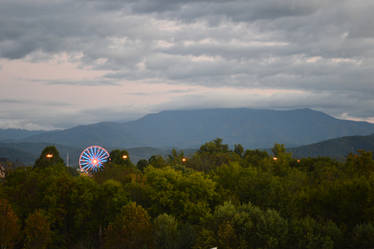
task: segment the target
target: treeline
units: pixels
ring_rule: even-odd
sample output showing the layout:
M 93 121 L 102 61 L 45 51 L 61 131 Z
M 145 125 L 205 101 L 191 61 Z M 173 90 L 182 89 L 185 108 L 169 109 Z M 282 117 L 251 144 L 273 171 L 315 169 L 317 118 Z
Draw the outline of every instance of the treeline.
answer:
M 284 146 L 275 144 L 272 155 L 260 150 L 245 150 L 239 144 L 232 150 L 219 139 L 201 145 L 199 150 L 187 159 L 182 152 L 173 151 L 167 158 L 155 155 L 147 160 L 141 160 L 134 166 L 126 150 L 111 151 L 111 159 L 103 170 L 91 176 L 80 175 L 77 170 L 66 166 L 54 146 L 45 148 L 33 167 L 6 168 L 5 176 L 0 183 L 0 248 L 71 249 L 206 249 L 214 247 L 221 249 L 316 249 L 368 249 L 374 247 L 374 161 L 371 153 L 362 151 L 356 155 L 350 154 L 343 163 L 327 158 L 308 158 L 296 160 L 285 150 Z

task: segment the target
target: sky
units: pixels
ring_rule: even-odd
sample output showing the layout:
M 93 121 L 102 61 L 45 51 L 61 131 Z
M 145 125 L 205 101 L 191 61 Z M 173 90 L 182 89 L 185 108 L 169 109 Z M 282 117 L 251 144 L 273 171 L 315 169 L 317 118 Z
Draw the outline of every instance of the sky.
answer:
M 374 1 L 370 0 L 183 0 L 0 0 L 0 128 L 45 129 L 60 129 L 103 121 L 123 121 L 135 119 L 147 114 L 171 109 L 230 108 L 241 107 L 271 109 L 285 109 L 308 108 L 321 111 L 338 118 L 374 122 Z

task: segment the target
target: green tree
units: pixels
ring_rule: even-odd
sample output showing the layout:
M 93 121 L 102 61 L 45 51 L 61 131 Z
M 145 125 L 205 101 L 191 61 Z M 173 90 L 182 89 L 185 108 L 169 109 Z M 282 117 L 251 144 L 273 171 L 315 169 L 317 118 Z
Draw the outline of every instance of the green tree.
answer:
M 259 150 L 255 149 L 257 150 L 246 150 L 243 157 L 245 161 L 246 162 L 250 165 L 255 166 L 260 166 L 263 164 L 264 160 L 269 158 L 268 152 Z
M 182 165 L 186 162 L 183 162 L 183 159 L 187 159 L 186 158 L 183 151 L 182 150 L 179 154 L 176 149 L 173 148 L 170 155 L 168 155 L 168 159 L 167 161 L 168 165 L 175 167 L 177 167 Z
M 227 144 L 222 144 L 222 141 L 224 141 L 220 138 L 216 138 L 215 140 L 208 142 L 201 146 L 198 152 L 205 152 L 212 153 L 223 152 L 227 152 L 229 151 L 228 146 Z
M 166 214 L 160 214 L 154 221 L 154 242 L 155 248 L 164 249 L 174 249 L 178 248 L 178 224 L 176 220 L 173 216 Z
M 96 182 L 101 183 L 111 179 L 121 182 L 124 185 L 128 183 L 136 181 L 136 179 L 140 173 L 140 172 L 135 166 L 131 165 L 120 165 L 112 163 L 104 167 L 104 169 L 94 174 L 93 177 L 94 178 Z
M 3 249 L 13 248 L 13 246 L 18 239 L 19 239 L 20 231 L 20 227 L 18 223 L 18 217 L 17 217 L 8 201 L 4 199 L 0 199 L 0 248 Z
M 364 249 L 373 248 L 374 246 L 374 227 L 371 223 L 368 223 L 364 224 L 360 224 L 355 226 L 353 230 L 353 237 L 352 235 L 353 244 L 354 248 L 359 249 Z
M 131 161 L 130 158 L 129 154 L 127 150 L 121 150 L 117 149 L 112 151 L 111 150 L 110 157 L 110 161 L 109 165 L 112 164 L 127 166 L 134 166 Z
M 145 168 L 149 165 L 147 160 L 143 159 L 142 159 L 138 161 L 136 166 L 139 170 L 143 172 Z
M 235 144 L 234 147 L 234 152 L 238 154 L 240 156 L 242 156 L 244 151 L 244 149 L 242 145 L 240 144 Z
M 287 161 L 291 160 L 292 156 L 292 153 L 287 152 L 283 144 L 275 144 L 272 149 L 273 155 L 279 160 Z
M 152 225 L 150 219 L 147 212 L 140 206 L 136 205 L 136 203 L 129 203 L 123 207 L 121 212 L 117 218 L 111 223 L 110 223 L 105 232 L 104 247 L 102 248 L 109 249 L 120 249 L 149 248 L 152 244 Z
M 358 154 L 352 154 L 352 153 L 347 156 L 345 167 L 346 167 L 347 173 L 349 175 L 355 175 L 364 176 L 368 177 L 374 173 L 374 163 L 373 156 L 372 152 L 367 152 L 362 150 L 358 150 Z
M 149 158 L 148 163 L 150 165 L 151 165 L 156 168 L 162 168 L 167 166 L 167 163 L 161 155 L 153 155 Z
M 333 222 L 321 223 L 310 217 L 299 219 L 295 219 L 291 220 L 290 226 L 289 243 L 290 248 L 301 249 L 312 249 L 316 248 L 327 249 L 340 248 L 334 245 L 338 245 L 341 238 L 341 232 L 337 226 Z
M 222 224 L 218 227 L 217 237 L 218 239 L 218 248 L 229 249 L 233 249 L 238 247 L 239 245 L 239 241 L 237 237 L 236 233 L 233 227 L 230 223 L 231 222 L 226 222 Z
M 104 182 L 99 188 L 98 194 L 95 199 L 96 199 L 95 207 L 97 207 L 95 210 L 95 216 L 100 217 L 100 227 L 106 227 L 109 223 L 114 221 L 115 217 L 120 213 L 123 206 L 128 203 L 128 197 L 121 183 L 115 180 L 110 179 Z
M 44 213 L 40 210 L 36 210 L 35 212 L 30 215 L 26 220 L 24 230 L 25 236 L 24 249 L 45 249 L 51 241 L 52 236 L 48 219 Z
M 231 202 L 226 202 L 222 205 L 217 206 L 213 216 L 206 216 L 204 221 L 205 225 L 204 228 L 214 232 L 213 238 L 217 238 L 216 245 L 220 248 L 287 248 L 288 221 L 281 217 L 277 211 L 269 209 L 265 211 L 249 203 L 235 207 Z
M 241 157 L 236 153 L 229 150 L 227 144 L 222 144 L 222 139 L 218 138 L 214 140 L 209 142 L 208 142 L 201 146 L 199 150 L 187 161 L 187 166 L 196 170 L 207 172 L 209 172 L 222 165 L 223 164 L 229 164 L 229 162 L 240 161 Z
M 194 226 L 188 223 L 179 223 L 178 226 L 179 227 L 178 232 L 179 235 L 177 239 L 179 249 L 191 249 L 195 244 L 195 243 L 197 236 L 196 226 Z
M 244 169 L 240 167 L 239 163 L 235 162 L 230 162 L 228 165 L 224 164 L 217 168 L 216 169 L 213 174 L 213 178 L 217 184 L 217 190 L 223 199 L 224 200 L 239 201 L 239 187 L 238 183 L 242 175 Z
M 287 248 L 287 244 L 288 226 L 287 220 L 281 217 L 277 211 L 272 209 L 262 210 L 258 207 L 254 206 L 250 203 L 238 207 L 238 211 L 239 215 L 234 216 L 234 224 L 239 227 L 241 231 L 240 235 L 245 239 L 250 249 L 251 248 L 266 248 L 270 249 L 275 248 Z
M 216 247 L 218 243 L 214 231 L 213 231 L 203 228 L 199 233 L 194 246 L 193 249 L 203 249 Z
M 172 215 L 179 219 L 183 219 L 194 224 L 210 210 L 210 206 L 216 198 L 215 185 L 213 181 L 209 179 L 200 172 L 186 172 L 178 171 L 170 167 L 159 169 L 152 167 L 147 167 L 145 171 L 146 183 L 149 187 L 149 199 L 151 202 L 150 212 L 153 217 L 163 213 L 167 213 Z

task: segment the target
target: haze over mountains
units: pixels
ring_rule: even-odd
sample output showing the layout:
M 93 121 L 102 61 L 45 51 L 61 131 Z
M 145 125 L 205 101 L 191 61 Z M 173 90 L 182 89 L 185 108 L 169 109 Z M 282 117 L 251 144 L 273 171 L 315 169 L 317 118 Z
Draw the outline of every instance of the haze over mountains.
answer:
M 285 144 L 287 148 L 315 143 L 324 140 L 347 136 L 364 135 L 374 134 L 374 124 L 369 123 L 337 119 L 318 111 L 307 109 L 301 109 L 285 111 L 248 109 L 244 108 L 230 109 L 181 110 L 175 111 L 164 111 L 159 113 L 147 115 L 137 120 L 124 123 L 107 122 L 89 125 L 79 126 L 64 130 L 42 132 L 38 131 L 10 130 L 0 130 L 0 142 L 8 142 L 0 144 L 0 148 L 11 148 L 15 150 L 23 150 L 28 146 L 38 148 L 45 144 L 55 144 L 60 146 L 65 152 L 79 150 L 87 146 L 95 144 L 101 145 L 109 149 L 142 147 L 167 148 L 175 147 L 180 149 L 191 148 L 197 148 L 206 142 L 218 137 L 222 138 L 224 143 L 231 145 L 236 144 L 241 144 L 246 148 L 270 148 L 276 143 Z

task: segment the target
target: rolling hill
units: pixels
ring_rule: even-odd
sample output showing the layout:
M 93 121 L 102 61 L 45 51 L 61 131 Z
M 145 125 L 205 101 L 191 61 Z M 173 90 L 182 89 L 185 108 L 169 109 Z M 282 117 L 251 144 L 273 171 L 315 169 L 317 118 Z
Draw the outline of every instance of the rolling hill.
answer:
M 359 150 L 362 150 L 374 152 L 374 134 L 367 136 L 349 136 L 333 139 L 312 144 L 288 149 L 288 151 L 292 152 L 294 157 L 299 158 L 324 156 L 333 158 L 338 159 L 343 159 L 350 153 L 355 153 Z

